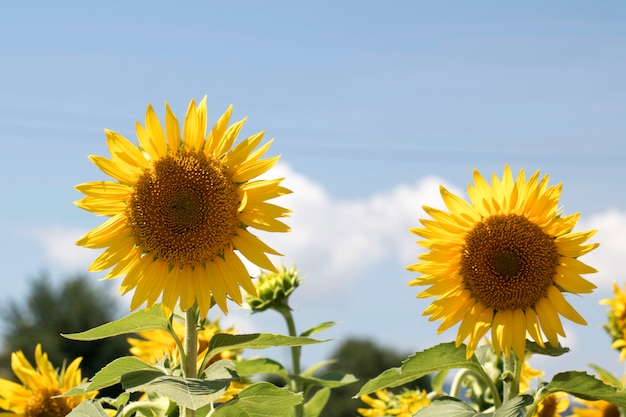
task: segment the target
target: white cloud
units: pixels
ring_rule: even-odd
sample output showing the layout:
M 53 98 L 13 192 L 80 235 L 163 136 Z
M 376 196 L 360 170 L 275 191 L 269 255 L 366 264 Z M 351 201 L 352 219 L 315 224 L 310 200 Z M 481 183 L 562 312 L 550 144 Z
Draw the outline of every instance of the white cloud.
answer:
M 308 290 L 318 294 L 339 291 L 370 268 L 385 261 L 391 261 L 407 265 L 413 262 L 420 249 L 415 243 L 417 237 L 407 230 L 419 226 L 419 219 L 425 216 L 421 205 L 442 207 L 439 186 L 444 180 L 433 177 L 427 177 L 411 185 L 399 185 L 388 191 L 374 194 L 366 198 L 349 200 L 331 197 L 321 185 L 292 170 L 289 165 L 278 165 L 271 173 L 272 177 L 285 177 L 284 185 L 292 190 L 293 194 L 275 199 L 275 203 L 293 210 L 292 216 L 286 220 L 293 230 L 286 234 L 264 234 L 261 238 L 285 255 L 285 264 L 295 263 L 302 273 L 314 277 L 315 283 Z
M 589 241 L 594 242 L 599 242 L 600 246 L 582 258 L 583 261 L 599 270 L 597 278 L 590 276 L 593 280 L 600 288 L 605 290 L 611 288 L 611 282 L 616 281 L 622 287 L 624 282 L 626 282 L 626 270 L 621 263 L 626 255 L 626 212 L 621 212 L 616 209 L 610 209 L 602 213 L 597 213 L 582 221 L 577 229 L 582 231 L 594 229 L 598 231 L 596 235 Z
M 85 248 L 77 246 L 75 242 L 88 230 L 76 227 L 70 227 L 59 225 L 53 225 L 51 226 L 42 226 L 35 228 L 30 228 L 26 230 L 25 235 L 37 242 L 43 250 L 44 254 L 44 261 L 51 266 L 59 268 L 65 271 L 85 271 L 90 263 L 97 254 L 92 250 L 86 250 Z

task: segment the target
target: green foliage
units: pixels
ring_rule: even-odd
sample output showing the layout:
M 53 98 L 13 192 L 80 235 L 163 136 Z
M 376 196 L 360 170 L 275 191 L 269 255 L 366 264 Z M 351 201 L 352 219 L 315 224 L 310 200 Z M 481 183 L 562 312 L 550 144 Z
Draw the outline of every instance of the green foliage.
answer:
M 294 393 L 284 388 L 278 388 L 269 383 L 261 382 L 250 386 L 244 389 L 230 401 L 218 407 L 212 415 L 212 417 L 265 417 L 288 416 L 292 415 L 294 406 L 302 403 L 303 397 L 301 393 Z
M 468 360 L 465 358 L 466 353 L 465 346 L 456 348 L 454 343 L 443 343 L 436 346 L 414 354 L 404 361 L 400 367 L 388 369 L 378 376 L 368 382 L 362 387 L 357 396 L 369 394 L 377 390 L 387 388 L 397 387 L 416 380 L 431 373 L 447 369 L 460 368 L 469 369 L 475 371 L 479 374 L 484 375 L 484 370 L 480 364 L 474 356 Z
M 152 330 L 168 330 L 170 325 L 168 320 L 164 316 L 163 310 L 160 304 L 156 304 L 147 310 L 140 310 L 130 314 L 122 318 L 79 333 L 67 334 L 62 334 L 62 336 L 68 339 L 80 341 L 91 341 L 104 339 L 120 335 L 137 333 L 138 332 Z
M 565 392 L 582 399 L 587 400 L 604 400 L 622 408 L 626 407 L 626 390 L 619 390 L 614 386 L 606 384 L 592 375 L 579 371 L 569 371 L 556 374 L 550 382 L 541 389 L 541 398 L 556 392 Z
M 87 400 L 82 402 L 69 413 L 66 417 L 109 417 L 104 410 L 102 406 L 99 402 L 91 400 Z
M 365 405 L 359 400 L 353 398 L 365 382 L 375 377 L 387 369 L 397 366 L 408 356 L 366 339 L 350 338 L 344 341 L 331 356 L 333 360 L 328 366 L 328 371 L 341 371 L 353 375 L 358 382 L 348 385 L 332 389 L 328 404 L 320 416 L 324 417 L 355 417 L 356 409 Z M 404 386 L 408 388 L 430 388 L 429 377 L 424 377 Z
M 520 417 L 524 415 L 525 407 L 533 402 L 533 398 L 528 395 L 522 395 L 514 398 L 506 402 L 494 412 L 478 412 L 465 402 L 453 397 L 443 397 L 434 401 L 432 404 L 419 410 L 415 415 L 417 417 L 506 417 Z

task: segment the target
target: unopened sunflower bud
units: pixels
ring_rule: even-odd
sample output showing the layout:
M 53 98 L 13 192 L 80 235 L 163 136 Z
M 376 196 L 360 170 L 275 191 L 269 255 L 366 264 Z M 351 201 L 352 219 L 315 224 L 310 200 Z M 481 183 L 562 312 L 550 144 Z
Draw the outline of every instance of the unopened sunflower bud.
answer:
M 284 308 L 287 304 L 287 300 L 291 293 L 300 285 L 301 279 L 295 266 L 293 266 L 288 269 L 282 265 L 277 272 L 264 272 L 259 276 L 255 285 L 257 292 L 257 297 L 247 295 L 246 300 L 253 312 L 260 312 L 269 309 Z

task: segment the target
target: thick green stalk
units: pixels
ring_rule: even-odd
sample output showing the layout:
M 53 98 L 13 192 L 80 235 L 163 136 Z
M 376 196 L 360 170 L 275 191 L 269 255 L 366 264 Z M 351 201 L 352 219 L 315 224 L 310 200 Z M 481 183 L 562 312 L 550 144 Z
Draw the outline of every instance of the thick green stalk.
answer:
M 519 394 L 519 386 L 522 362 L 520 362 L 514 352 L 509 352 L 509 356 L 503 358 L 503 402 L 506 402 Z
M 291 310 L 287 304 L 283 304 L 280 308 L 277 309 L 285 319 L 287 324 L 289 336 L 297 336 L 295 324 Z M 300 360 L 301 358 L 301 346 L 291 346 L 292 372 L 294 376 L 299 376 L 301 372 Z M 295 393 L 302 392 L 303 388 L 301 383 L 295 378 L 291 378 L 290 383 L 290 389 Z M 295 417 L 302 417 L 304 413 L 303 404 L 299 404 L 295 406 Z
M 198 348 L 197 344 L 198 336 L 198 308 L 194 303 L 194 306 L 185 312 L 185 325 L 184 348 L 184 354 L 181 356 L 183 376 L 186 378 L 197 378 L 197 364 Z M 195 417 L 195 410 L 184 408 L 181 407 L 181 417 Z

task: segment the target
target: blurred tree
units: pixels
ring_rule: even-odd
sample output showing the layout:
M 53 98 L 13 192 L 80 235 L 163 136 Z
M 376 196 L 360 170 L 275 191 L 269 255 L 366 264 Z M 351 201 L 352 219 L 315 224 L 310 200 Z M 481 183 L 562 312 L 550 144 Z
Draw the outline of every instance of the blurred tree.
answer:
M 333 389 L 329 401 L 320 417 L 354 417 L 358 415 L 356 409 L 360 407 L 368 407 L 358 399 L 351 399 L 368 380 L 377 376 L 387 369 L 399 366 L 409 355 L 378 345 L 372 341 L 367 339 L 350 338 L 345 340 L 333 354 L 331 358 L 337 361 L 329 366 L 329 370 L 340 370 L 344 372 L 353 374 L 359 381 L 353 384 Z M 430 390 L 430 377 L 423 377 L 412 383 L 402 386 L 411 389 L 423 389 Z M 393 391 L 403 389 L 398 387 Z
M 72 333 L 84 331 L 115 319 L 118 306 L 116 300 L 108 293 L 96 288 L 84 275 L 77 275 L 66 280 L 58 287 L 54 287 L 45 273 L 31 281 L 29 291 L 24 298 L 9 301 L 0 311 L 4 329 L 2 348 L 0 355 L 0 367 L 4 369 L 3 376 L 12 376 L 10 369 L 10 353 L 21 349 L 29 360 L 34 364 L 34 350 L 37 343 L 42 343 L 43 352 L 47 352 L 52 363 L 56 366 L 61 366 L 64 360 L 68 362 L 79 356 L 83 358 L 81 368 L 84 377 L 91 377 L 104 366 L 117 357 L 129 355 L 129 347 L 124 336 L 89 342 L 73 341 L 62 337 L 60 333 Z

